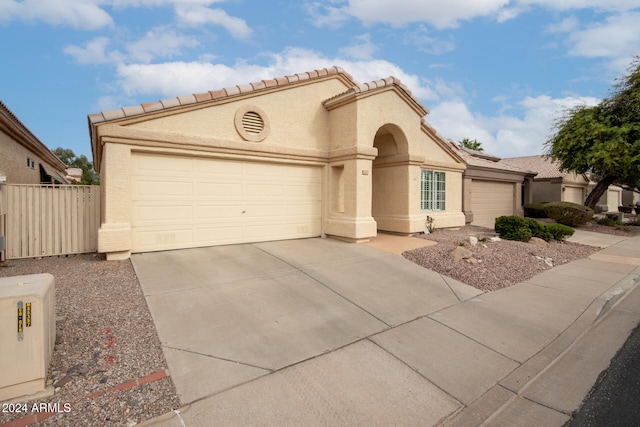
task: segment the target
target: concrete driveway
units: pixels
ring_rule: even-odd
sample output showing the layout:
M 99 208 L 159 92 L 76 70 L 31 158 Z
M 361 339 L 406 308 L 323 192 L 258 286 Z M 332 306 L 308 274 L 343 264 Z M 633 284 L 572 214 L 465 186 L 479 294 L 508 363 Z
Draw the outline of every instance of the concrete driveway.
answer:
M 171 375 L 182 404 L 189 404 L 228 390 L 225 399 L 247 400 L 234 403 L 239 408 L 245 406 L 274 405 L 265 397 L 264 386 L 273 394 L 293 394 L 276 398 L 292 406 L 311 398 L 317 403 L 327 399 L 354 407 L 361 403 L 362 412 L 345 411 L 362 423 L 364 413 L 377 423 L 409 413 L 422 423 L 429 420 L 435 422 L 455 410 L 460 404 L 372 341 L 363 339 L 458 303 L 479 294 L 479 290 L 418 266 L 398 256 L 370 247 L 345 243 L 329 239 L 295 240 L 140 254 L 133 255 L 132 260 L 157 328 Z M 318 383 L 327 394 L 308 396 L 304 393 L 318 393 Z M 260 378 L 248 387 L 229 389 Z M 416 327 L 436 327 L 427 322 Z

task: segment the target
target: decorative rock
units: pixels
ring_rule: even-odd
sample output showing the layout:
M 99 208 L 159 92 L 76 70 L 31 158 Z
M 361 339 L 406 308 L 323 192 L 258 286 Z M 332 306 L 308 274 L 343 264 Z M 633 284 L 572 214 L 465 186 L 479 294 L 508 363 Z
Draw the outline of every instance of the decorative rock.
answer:
M 464 261 L 471 264 L 477 264 L 481 262 L 481 261 L 473 257 L 468 257 L 470 258 L 465 258 Z
M 449 256 L 455 260 L 455 261 L 459 261 L 463 259 L 467 259 L 472 257 L 472 252 L 465 248 L 460 246 L 458 246 L 449 252 Z
M 472 246 L 476 246 L 478 242 L 478 238 L 474 236 L 469 236 L 468 240 L 471 245 Z
M 72 381 L 72 377 L 69 375 L 66 376 L 56 383 L 54 385 L 55 388 L 59 388 L 62 387 L 71 381 Z
M 494 236 L 496 237 L 492 237 L 491 236 L 490 241 L 494 242 L 498 242 L 502 240 L 499 236 Z
M 531 237 L 531 238 L 528 243 L 530 243 L 536 246 L 545 247 L 549 245 L 546 241 L 540 238 L 536 237 Z

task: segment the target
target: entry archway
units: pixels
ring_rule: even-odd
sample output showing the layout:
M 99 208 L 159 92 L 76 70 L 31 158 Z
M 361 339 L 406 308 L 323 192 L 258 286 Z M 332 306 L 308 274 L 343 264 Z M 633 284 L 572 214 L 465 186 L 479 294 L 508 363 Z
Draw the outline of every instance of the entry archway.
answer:
M 394 124 L 385 124 L 378 129 L 374 138 L 373 145 L 378 150 L 378 154 L 372 165 L 372 216 L 376 221 L 378 230 L 401 233 L 406 232 L 407 213 L 409 212 L 409 197 L 407 193 L 409 178 L 409 166 L 408 143 L 406 136 L 400 127 Z

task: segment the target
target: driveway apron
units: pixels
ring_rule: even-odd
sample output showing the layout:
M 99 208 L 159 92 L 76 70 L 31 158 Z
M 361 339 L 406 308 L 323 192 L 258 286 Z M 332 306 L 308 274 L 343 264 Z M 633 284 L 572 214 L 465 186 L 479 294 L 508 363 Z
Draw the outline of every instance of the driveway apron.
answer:
M 479 291 L 416 265 L 400 257 L 369 247 L 318 238 L 192 249 L 132 255 L 132 260 L 157 328 L 171 374 L 182 404 L 187 404 L 275 372 L 279 374 L 274 381 L 336 360 L 355 369 L 359 358 L 385 364 L 391 356 L 370 341 L 360 342 L 365 338 L 432 313 L 476 295 Z M 388 378 L 379 384 L 400 399 L 407 382 L 423 388 L 424 398 L 437 399 L 448 414 L 459 404 L 412 370 L 407 370 L 406 377 Z M 328 362 L 313 362 L 308 368 L 298 367 L 294 373 L 279 373 L 286 368 L 340 349 Z M 384 373 L 390 367 L 377 367 Z M 419 398 L 409 405 L 419 405 Z M 435 419 L 445 415 L 435 412 Z

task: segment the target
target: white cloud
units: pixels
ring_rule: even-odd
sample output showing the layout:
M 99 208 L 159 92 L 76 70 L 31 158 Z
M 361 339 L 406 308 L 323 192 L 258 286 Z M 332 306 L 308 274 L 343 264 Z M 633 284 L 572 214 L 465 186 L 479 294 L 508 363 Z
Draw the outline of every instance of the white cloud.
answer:
M 305 7 L 308 15 L 310 15 L 312 23 L 317 27 L 337 28 L 346 22 L 350 17 L 348 8 L 343 6 L 339 7 L 327 5 L 325 2 L 313 2 L 305 4 Z
M 551 33 L 569 33 L 578 29 L 579 27 L 579 21 L 575 16 L 571 16 L 566 18 L 559 22 L 551 24 L 546 28 L 546 32 Z
M 117 62 L 121 60 L 121 55 L 117 52 L 108 52 L 107 49 L 110 40 L 106 37 L 98 37 L 84 44 L 84 46 L 71 45 L 67 45 L 63 50 L 64 53 L 74 58 L 76 62 L 83 64 L 100 64 L 113 62 Z
M 400 25 L 411 22 L 421 22 L 428 23 L 437 28 L 447 28 L 456 27 L 461 20 L 468 20 L 476 17 L 496 14 L 504 6 L 508 4 L 510 0 L 450 0 L 446 2 L 439 1 L 411 0 L 396 0 L 392 2 L 385 0 L 349 0 L 349 13 L 366 23 L 384 22 L 394 25 Z
M 330 58 L 311 50 L 296 48 L 287 48 L 283 52 L 265 54 L 268 65 L 255 65 L 240 61 L 232 66 L 202 62 L 172 62 L 157 64 L 122 64 L 117 67 L 118 86 L 129 96 L 159 94 L 166 97 L 172 97 L 216 89 L 328 67 L 341 66 L 359 82 L 367 82 L 390 76 L 398 77 L 419 99 L 432 100 L 438 97 L 436 91 L 430 87 L 431 83 L 422 79 L 418 76 L 404 72 L 399 66 L 384 60 L 353 60 L 338 58 Z
M 415 45 L 420 51 L 435 55 L 440 55 L 454 50 L 456 46 L 454 39 L 445 40 L 431 36 L 429 30 L 424 25 L 420 25 L 417 29 L 407 33 L 403 40 L 404 43 Z
M 456 141 L 466 138 L 476 139 L 482 143 L 486 152 L 503 157 L 512 157 L 541 154 L 544 152 L 544 144 L 552 133 L 554 121 L 562 115 L 564 111 L 578 105 L 595 105 L 600 101 L 591 97 L 574 97 L 554 98 L 544 95 L 534 97 L 526 97 L 518 102 L 515 107 L 498 113 L 494 117 L 472 112 L 462 100 L 448 100 L 434 106 L 428 119 L 438 130 L 441 134 Z
M 570 34 L 568 41 L 571 46 L 569 53 L 574 56 L 578 56 L 594 58 L 619 58 L 624 61 L 623 70 L 634 55 L 638 54 L 638 46 L 640 46 L 640 13 L 629 12 L 624 14 L 616 15 L 608 17 L 604 22 L 590 25 L 583 29 Z
M 10 22 L 14 20 L 31 21 L 42 21 L 51 25 L 62 26 L 69 26 L 75 28 L 90 30 L 111 26 L 113 25 L 113 21 L 110 15 L 98 6 L 98 1 L 84 0 L 25 0 L 21 1 L 11 0 L 4 0 L 0 2 L 0 22 Z
M 372 43 L 371 39 L 369 34 L 363 34 L 355 37 L 354 43 L 349 46 L 340 49 L 340 54 L 354 59 L 370 59 L 377 50 L 377 46 Z
M 307 3 L 307 11 L 317 26 L 324 26 L 333 27 L 341 25 L 351 16 L 361 20 L 366 24 L 383 23 L 394 25 L 403 25 L 409 23 L 422 22 L 439 29 L 457 27 L 461 21 L 465 21 L 480 17 L 490 17 L 499 22 L 504 22 L 535 7 L 542 7 L 555 11 L 563 11 L 586 9 L 594 9 L 600 11 L 617 13 L 632 10 L 640 6 L 639 0 L 525 0 L 450 0 L 446 2 L 435 0 L 395 0 L 391 2 L 387 0 L 349 0 L 336 2 L 330 6 L 317 2 Z
M 114 49 L 108 50 L 110 40 L 106 37 L 98 37 L 86 43 L 82 46 L 69 45 L 62 49 L 64 53 L 74 58 L 76 62 L 83 64 L 101 64 L 110 63 L 115 64 L 137 62 L 148 63 L 157 58 L 166 58 L 179 55 L 184 47 L 194 47 L 198 45 L 198 41 L 194 38 L 181 35 L 168 28 L 155 28 L 146 33 L 142 38 L 125 47 L 127 54 Z
M 243 19 L 230 16 L 222 9 L 213 9 L 202 6 L 189 6 L 179 5 L 175 8 L 178 21 L 181 25 L 188 26 L 201 26 L 211 24 L 221 26 L 227 30 L 233 37 L 240 39 L 247 39 L 251 36 L 252 31 Z
M 194 38 L 178 34 L 173 30 L 164 27 L 153 29 L 146 33 L 144 37 L 139 40 L 128 45 L 126 49 L 130 52 L 129 59 L 132 61 L 150 62 L 156 58 L 167 58 L 181 53 L 184 47 L 194 47 L 199 45 L 198 41 Z

